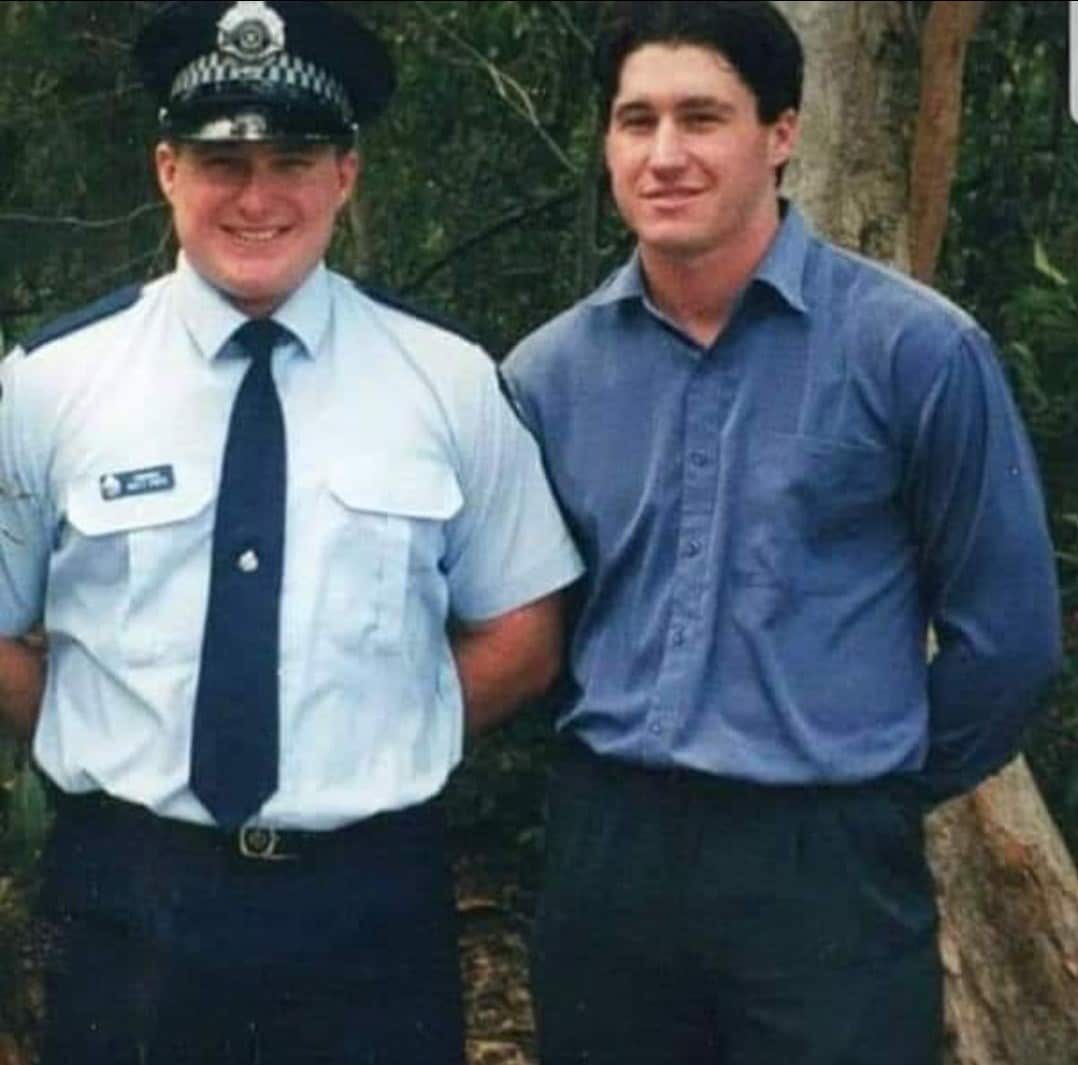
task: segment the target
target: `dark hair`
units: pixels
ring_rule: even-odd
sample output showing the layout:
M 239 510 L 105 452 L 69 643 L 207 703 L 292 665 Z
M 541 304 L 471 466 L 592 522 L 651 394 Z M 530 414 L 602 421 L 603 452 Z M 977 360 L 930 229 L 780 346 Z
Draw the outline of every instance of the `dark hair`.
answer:
M 595 70 L 599 84 L 604 121 L 608 122 L 624 62 L 633 51 L 649 43 L 698 45 L 718 51 L 733 67 L 755 96 L 759 121 L 771 124 L 786 110 L 800 108 L 803 76 L 803 52 L 798 38 L 781 12 L 766 0 L 682 0 L 678 2 L 610 2 L 597 44 Z

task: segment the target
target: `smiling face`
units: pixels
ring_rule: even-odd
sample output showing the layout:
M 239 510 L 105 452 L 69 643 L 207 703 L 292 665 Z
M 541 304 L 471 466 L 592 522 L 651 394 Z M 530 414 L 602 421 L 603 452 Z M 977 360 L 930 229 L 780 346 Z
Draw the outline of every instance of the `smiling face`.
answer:
M 301 283 L 322 258 L 329 243 L 337 213 L 353 192 L 359 171 L 359 155 L 327 145 L 288 146 L 270 143 L 160 144 L 155 152 L 159 184 L 171 207 L 178 240 L 193 267 L 247 315 L 255 317 L 272 313 Z
M 739 242 L 753 241 L 778 223 L 775 169 L 791 157 L 797 134 L 797 112 L 787 109 L 770 125 L 760 122 L 755 97 L 734 69 L 719 52 L 701 45 L 648 43 L 628 54 L 622 66 L 605 140 L 605 153 L 615 201 L 627 225 L 636 234 L 645 260 L 659 256 L 685 261 L 739 246 Z

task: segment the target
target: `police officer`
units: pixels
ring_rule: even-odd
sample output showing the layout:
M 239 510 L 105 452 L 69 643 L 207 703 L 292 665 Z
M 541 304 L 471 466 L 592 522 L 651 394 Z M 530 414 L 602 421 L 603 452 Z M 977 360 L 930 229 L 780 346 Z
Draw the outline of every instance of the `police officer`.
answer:
M 169 4 L 141 33 L 135 53 L 161 108 L 156 170 L 182 249 L 173 274 L 117 293 L 45 330 L 3 362 L 0 426 L 0 713 L 14 729 L 33 733 L 35 758 L 56 792 L 57 819 L 43 862 L 42 916 L 51 940 L 45 1063 L 460 1063 L 463 1043 L 449 876 L 437 795 L 460 756 L 464 731 L 488 725 L 546 685 L 559 666 L 558 593 L 581 569 L 544 482 L 536 447 L 504 401 L 492 363 L 467 340 L 366 293 L 322 264 L 337 212 L 352 194 L 361 168 L 354 132 L 387 104 L 395 79 L 382 43 L 341 10 L 319 2 Z M 41 621 L 49 638 L 47 684 L 41 659 L 25 636 Z

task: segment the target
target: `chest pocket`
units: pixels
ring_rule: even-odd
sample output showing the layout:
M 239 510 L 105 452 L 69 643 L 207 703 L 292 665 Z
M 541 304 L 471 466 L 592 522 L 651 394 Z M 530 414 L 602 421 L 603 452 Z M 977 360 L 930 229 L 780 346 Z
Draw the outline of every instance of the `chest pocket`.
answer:
M 325 572 L 328 583 L 323 599 L 331 610 L 327 622 L 330 633 L 341 642 L 395 654 L 402 650 L 405 623 L 411 606 L 425 615 L 438 614 L 444 604 L 445 580 L 441 567 L 446 545 L 445 523 L 459 511 L 464 498 L 451 468 L 437 461 L 412 459 L 399 463 L 381 463 L 355 458 L 339 462 L 331 471 L 328 488 L 328 548 L 330 563 Z
M 143 494 L 104 498 L 99 477 L 89 477 L 73 483 L 68 494 L 66 522 L 50 577 L 50 608 L 58 622 L 75 625 L 74 631 L 85 635 L 89 642 L 112 640 L 115 652 L 130 660 L 147 663 L 197 659 L 200 649 L 208 583 L 208 542 L 212 534 L 214 485 L 209 471 L 193 466 L 175 466 L 173 487 Z M 66 589 L 78 589 L 78 596 L 64 594 Z
M 742 472 L 740 498 L 742 536 L 735 550 L 735 569 L 744 583 L 782 585 L 796 591 L 817 592 L 841 591 L 857 575 L 891 563 L 905 548 L 905 525 L 896 501 L 898 466 L 889 451 L 796 435 L 771 432 L 754 442 Z

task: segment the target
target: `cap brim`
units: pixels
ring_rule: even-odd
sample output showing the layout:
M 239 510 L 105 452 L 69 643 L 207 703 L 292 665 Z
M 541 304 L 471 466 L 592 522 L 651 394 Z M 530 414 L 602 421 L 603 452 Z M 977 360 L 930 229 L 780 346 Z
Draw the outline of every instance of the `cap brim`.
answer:
M 276 88 L 272 94 L 252 92 L 250 84 L 234 88 L 225 85 L 203 90 L 189 98 L 172 101 L 161 113 L 162 132 L 171 139 L 205 142 L 299 141 L 332 142 L 352 139 L 358 130 L 355 125 L 344 122 L 335 110 L 319 105 L 304 94 L 289 95 Z

